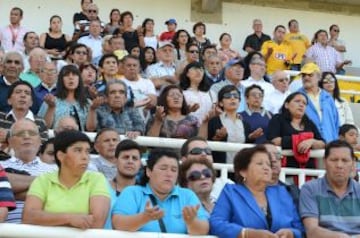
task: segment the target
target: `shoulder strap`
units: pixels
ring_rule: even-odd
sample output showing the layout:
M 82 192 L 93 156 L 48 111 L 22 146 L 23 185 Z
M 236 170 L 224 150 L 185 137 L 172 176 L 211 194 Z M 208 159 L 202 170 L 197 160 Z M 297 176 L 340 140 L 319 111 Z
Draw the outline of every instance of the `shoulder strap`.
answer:
M 163 233 L 167 233 L 166 227 L 162 218 L 158 219 L 158 220 L 161 232 Z M 155 196 L 152 194 L 149 195 L 149 196 L 153 206 L 157 206 L 157 202 Z

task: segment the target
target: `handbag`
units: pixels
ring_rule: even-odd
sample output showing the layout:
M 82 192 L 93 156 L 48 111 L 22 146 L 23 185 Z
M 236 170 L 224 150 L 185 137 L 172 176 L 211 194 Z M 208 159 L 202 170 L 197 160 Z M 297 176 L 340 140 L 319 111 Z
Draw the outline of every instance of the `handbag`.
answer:
M 299 153 L 297 149 L 298 144 L 305 140 L 314 138 L 314 133 L 312 132 L 300 132 L 302 133 L 292 135 L 292 149 L 294 156 L 295 160 L 299 163 L 299 167 L 301 168 L 305 168 L 308 161 L 309 161 L 310 155 L 310 149 L 309 149 L 303 153 Z

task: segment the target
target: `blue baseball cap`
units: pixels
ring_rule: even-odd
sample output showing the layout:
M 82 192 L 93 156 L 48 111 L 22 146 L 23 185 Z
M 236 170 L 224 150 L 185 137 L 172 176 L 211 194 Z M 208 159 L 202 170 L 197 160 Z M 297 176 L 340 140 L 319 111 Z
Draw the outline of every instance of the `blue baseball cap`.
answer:
M 174 19 L 172 18 L 168 20 L 165 22 L 165 25 L 172 24 L 176 24 L 177 26 L 177 21 Z

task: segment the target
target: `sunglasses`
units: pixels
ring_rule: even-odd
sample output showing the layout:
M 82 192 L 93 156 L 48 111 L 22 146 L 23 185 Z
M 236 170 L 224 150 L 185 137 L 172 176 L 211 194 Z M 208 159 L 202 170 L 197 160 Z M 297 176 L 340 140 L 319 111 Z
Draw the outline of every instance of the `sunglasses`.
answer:
M 12 60 L 8 59 L 8 61 L 7 59 L 5 63 L 8 64 L 10 64 L 15 63 L 13 64 L 20 65 L 21 64 L 20 60 Z
M 322 84 L 334 83 L 335 81 L 335 79 L 333 78 L 325 78 L 322 82 L 324 83 Z
M 89 13 L 97 13 L 97 10 L 88 10 Z
M 194 147 L 194 148 L 190 150 L 188 154 L 195 155 L 199 155 L 203 153 L 203 152 L 207 155 L 211 155 L 212 153 L 211 149 L 209 147 L 203 148 L 198 147 Z
M 86 55 L 89 54 L 85 51 L 76 51 L 73 53 L 77 54 L 82 55 Z
M 228 99 L 232 98 L 239 99 L 240 97 L 241 96 L 237 93 L 233 93 L 227 92 L 229 93 L 224 93 L 223 98 Z
M 191 172 L 187 178 L 187 180 L 192 181 L 192 182 L 200 180 L 203 175 L 206 178 L 211 178 L 213 175 L 212 171 L 209 169 L 207 168 L 200 171 L 195 170 Z
M 335 32 L 340 32 L 340 30 L 334 29 L 332 30 Z
M 193 53 L 199 54 L 199 51 L 195 50 L 190 50 L 189 53 L 195 54 Z

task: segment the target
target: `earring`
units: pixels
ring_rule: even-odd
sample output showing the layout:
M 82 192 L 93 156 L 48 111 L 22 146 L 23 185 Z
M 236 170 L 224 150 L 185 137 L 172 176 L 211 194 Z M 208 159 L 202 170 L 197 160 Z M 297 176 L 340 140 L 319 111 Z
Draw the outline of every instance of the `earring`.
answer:
M 246 181 L 246 177 L 243 177 L 243 183 L 247 182 Z

